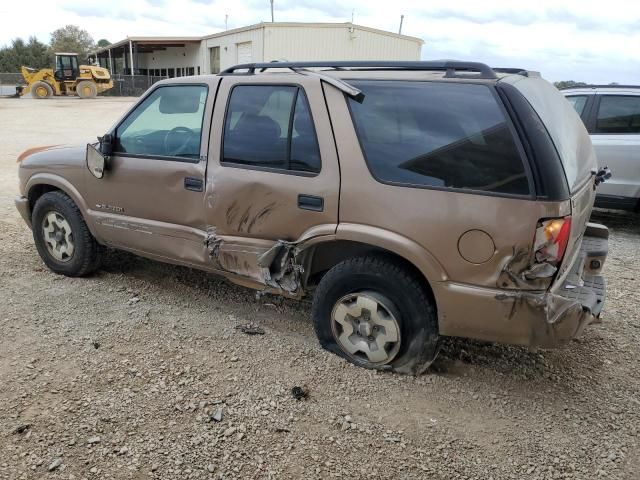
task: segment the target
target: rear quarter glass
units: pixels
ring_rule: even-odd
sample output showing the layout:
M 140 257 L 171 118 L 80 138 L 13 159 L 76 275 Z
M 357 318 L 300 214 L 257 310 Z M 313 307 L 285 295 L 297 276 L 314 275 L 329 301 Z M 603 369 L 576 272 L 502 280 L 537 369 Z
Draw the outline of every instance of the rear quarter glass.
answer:
M 363 102 L 349 101 L 351 113 L 369 169 L 377 180 L 386 183 L 418 187 L 442 188 L 527 196 L 531 193 L 529 178 L 514 136 L 514 132 L 492 89 L 484 85 L 459 83 L 365 80 L 350 82 L 365 93 Z
M 524 96 L 541 119 L 549 133 L 561 159 L 569 187 L 573 194 L 586 180 L 591 175 L 591 171 L 597 168 L 597 160 L 587 131 L 580 117 L 576 112 L 574 108 L 564 97 L 557 88 L 545 80 L 534 77 L 520 77 L 512 76 L 502 80 L 512 83 Z

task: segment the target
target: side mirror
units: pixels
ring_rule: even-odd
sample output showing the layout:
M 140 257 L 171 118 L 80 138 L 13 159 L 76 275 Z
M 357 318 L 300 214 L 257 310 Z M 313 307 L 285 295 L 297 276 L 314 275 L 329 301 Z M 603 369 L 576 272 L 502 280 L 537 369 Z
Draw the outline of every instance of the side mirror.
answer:
M 86 156 L 86 160 L 87 166 L 92 175 L 99 179 L 103 178 L 106 165 L 106 160 L 105 156 L 95 145 L 91 144 L 87 144 Z
M 100 150 L 104 156 L 108 157 L 112 155 L 113 149 L 113 136 L 110 134 L 106 134 L 101 137 L 97 137 L 100 143 Z

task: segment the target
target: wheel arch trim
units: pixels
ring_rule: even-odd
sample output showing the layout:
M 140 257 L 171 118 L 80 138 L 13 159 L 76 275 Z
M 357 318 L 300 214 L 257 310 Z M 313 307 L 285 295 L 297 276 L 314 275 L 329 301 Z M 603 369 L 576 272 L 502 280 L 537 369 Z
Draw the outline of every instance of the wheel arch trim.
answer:
M 353 241 L 367 244 L 387 250 L 395 254 L 409 262 L 419 270 L 430 284 L 448 280 L 447 272 L 437 259 L 426 249 L 413 240 L 394 232 L 374 226 L 350 223 L 340 223 L 336 231 L 335 239 Z
M 77 206 L 92 235 L 96 238 L 96 233 L 90 217 L 86 215 L 88 207 L 81 194 L 73 184 L 63 177 L 49 173 L 37 173 L 30 177 L 27 182 L 24 189 L 26 195 L 30 200 L 30 193 L 34 187 L 46 185 L 53 187 L 69 196 Z M 29 204 L 29 213 L 32 214 L 34 205 Z

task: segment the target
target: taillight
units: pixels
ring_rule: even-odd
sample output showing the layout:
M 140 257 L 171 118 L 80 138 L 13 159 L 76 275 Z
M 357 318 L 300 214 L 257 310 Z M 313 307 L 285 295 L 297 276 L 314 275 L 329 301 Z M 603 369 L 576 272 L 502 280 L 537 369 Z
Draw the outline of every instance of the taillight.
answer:
M 535 258 L 537 262 L 547 262 L 557 265 L 561 262 L 567 247 L 571 230 L 571 216 L 568 217 L 544 220 L 539 222 L 536 232 L 534 250 L 535 248 Z

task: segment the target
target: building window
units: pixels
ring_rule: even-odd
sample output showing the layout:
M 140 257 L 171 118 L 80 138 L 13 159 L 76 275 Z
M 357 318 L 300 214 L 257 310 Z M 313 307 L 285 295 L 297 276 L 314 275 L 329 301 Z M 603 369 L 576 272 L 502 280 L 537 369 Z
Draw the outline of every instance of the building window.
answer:
M 218 46 L 209 48 L 210 58 L 210 73 L 216 74 L 220 72 L 220 48 L 221 47 Z
M 187 71 L 187 75 L 192 76 L 194 75 L 195 71 L 194 67 L 188 67 Z
M 305 93 L 302 89 L 294 86 L 265 86 L 245 85 L 235 87 L 232 91 L 225 120 L 223 146 L 223 162 L 250 166 L 302 172 L 316 173 L 320 171 L 321 161 L 316 134 Z

